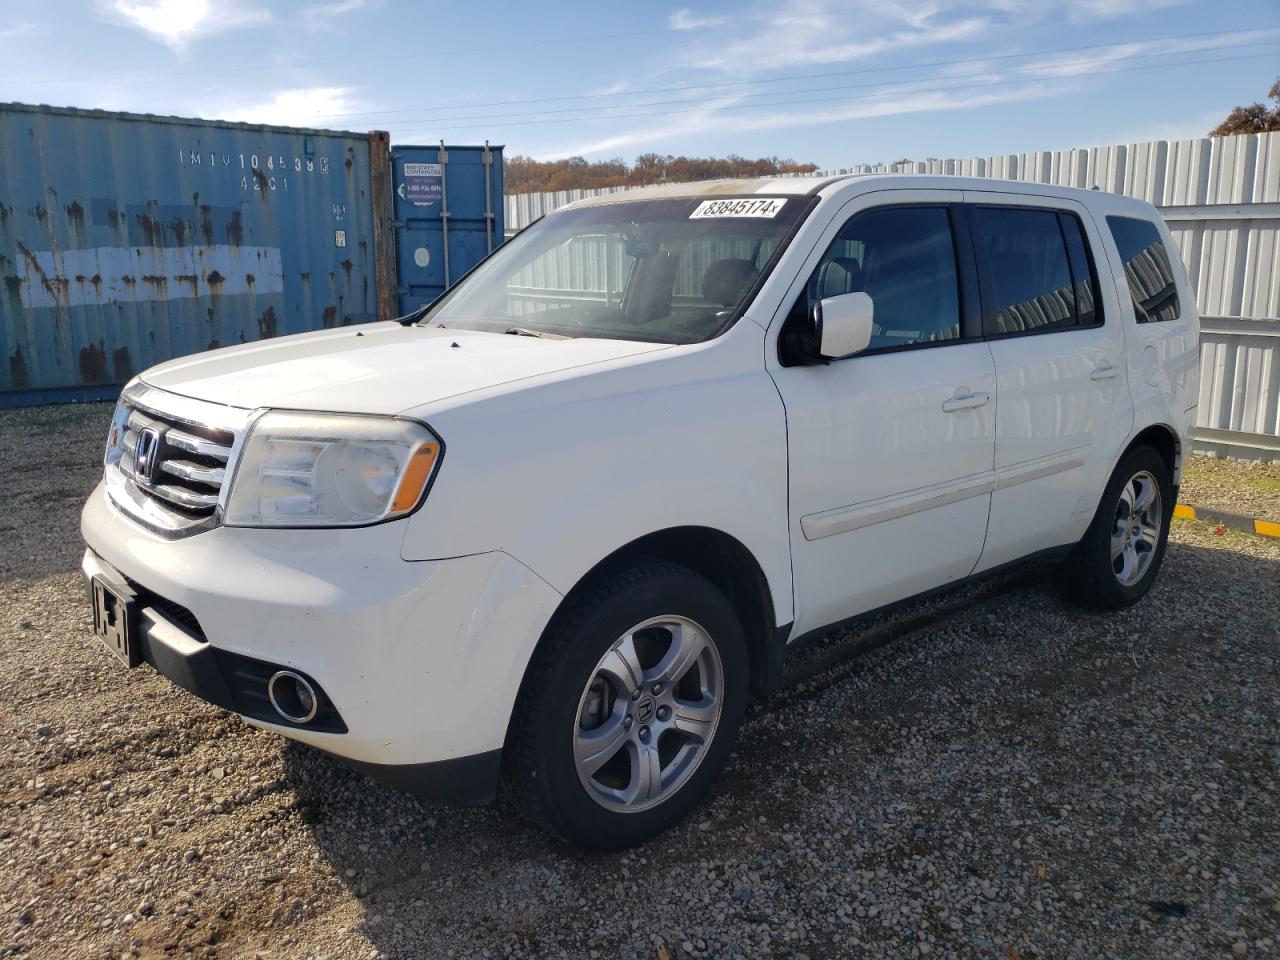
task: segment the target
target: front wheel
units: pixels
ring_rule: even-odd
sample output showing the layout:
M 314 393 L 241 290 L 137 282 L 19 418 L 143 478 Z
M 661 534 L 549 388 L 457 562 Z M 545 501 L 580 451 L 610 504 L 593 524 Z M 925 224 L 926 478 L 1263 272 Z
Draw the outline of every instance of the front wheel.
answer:
M 691 570 L 663 561 L 648 559 L 588 587 L 555 622 L 521 689 L 508 742 L 506 785 L 532 820 L 573 844 L 598 849 L 620 849 L 645 841 L 683 818 L 705 794 L 729 756 L 741 721 L 747 696 L 747 649 L 735 610 L 715 586 Z
M 1148 447 L 1140 447 L 1129 452 L 1118 465 L 1100 502 L 1097 513 L 1085 535 L 1066 562 L 1069 590 L 1079 601 L 1104 609 L 1118 609 L 1132 604 L 1143 597 L 1153 584 L 1164 556 L 1174 504 L 1175 494 L 1168 466 L 1156 451 Z

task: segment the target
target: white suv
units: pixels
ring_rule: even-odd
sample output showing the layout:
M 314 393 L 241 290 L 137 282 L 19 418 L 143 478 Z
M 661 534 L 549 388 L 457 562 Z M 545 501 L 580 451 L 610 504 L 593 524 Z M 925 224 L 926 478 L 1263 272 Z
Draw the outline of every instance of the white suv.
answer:
M 1116 608 L 1142 598 L 1160 567 L 1196 397 L 1198 328 L 1193 299 L 1167 229 L 1151 205 L 1105 193 L 996 181 L 914 176 L 855 176 L 666 186 L 582 201 L 548 216 L 511 240 L 438 301 L 407 319 L 248 344 L 161 364 L 127 385 L 112 421 L 104 478 L 84 509 L 82 524 L 96 631 L 131 667 L 144 661 L 195 695 L 421 794 L 467 803 L 491 798 L 501 782 L 538 824 L 577 844 L 611 849 L 640 842 L 682 818 L 707 791 L 731 752 L 747 701 L 776 683 L 789 645 L 855 617 L 1031 556 L 1062 558 L 1064 578 L 1086 602 Z

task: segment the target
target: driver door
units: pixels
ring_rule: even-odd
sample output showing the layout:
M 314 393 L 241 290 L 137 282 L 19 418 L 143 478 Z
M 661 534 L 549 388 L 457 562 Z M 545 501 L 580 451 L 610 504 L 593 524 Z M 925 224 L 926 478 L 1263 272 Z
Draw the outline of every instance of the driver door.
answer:
M 977 292 L 967 238 L 960 233 L 950 207 L 962 199 L 958 191 L 885 191 L 852 200 L 828 228 L 807 261 L 774 324 L 780 339 L 808 319 L 814 299 L 862 290 L 871 296 L 875 313 L 874 333 L 867 351 L 823 365 L 788 365 L 784 353 L 770 359 L 772 374 L 786 409 L 789 454 L 790 522 L 798 635 L 962 578 L 972 572 L 981 554 L 994 482 L 995 426 L 995 372 L 991 351 L 981 337 Z

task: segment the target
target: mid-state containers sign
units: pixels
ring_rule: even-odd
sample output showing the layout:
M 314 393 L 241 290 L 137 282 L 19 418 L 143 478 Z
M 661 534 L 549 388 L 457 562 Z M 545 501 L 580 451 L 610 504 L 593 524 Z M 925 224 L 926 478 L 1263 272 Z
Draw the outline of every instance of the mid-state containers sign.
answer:
M 403 166 L 403 176 L 400 189 L 402 199 L 419 206 L 429 206 L 442 201 L 443 190 L 442 185 L 442 166 L 438 163 L 405 162 Z

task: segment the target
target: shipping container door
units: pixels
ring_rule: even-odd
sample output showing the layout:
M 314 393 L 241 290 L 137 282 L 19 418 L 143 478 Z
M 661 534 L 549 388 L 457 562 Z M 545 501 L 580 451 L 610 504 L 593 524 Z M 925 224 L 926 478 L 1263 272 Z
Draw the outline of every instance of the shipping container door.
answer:
M 502 165 L 501 146 L 435 146 L 395 146 L 392 150 L 399 304 L 402 315 L 434 300 L 503 241 Z

